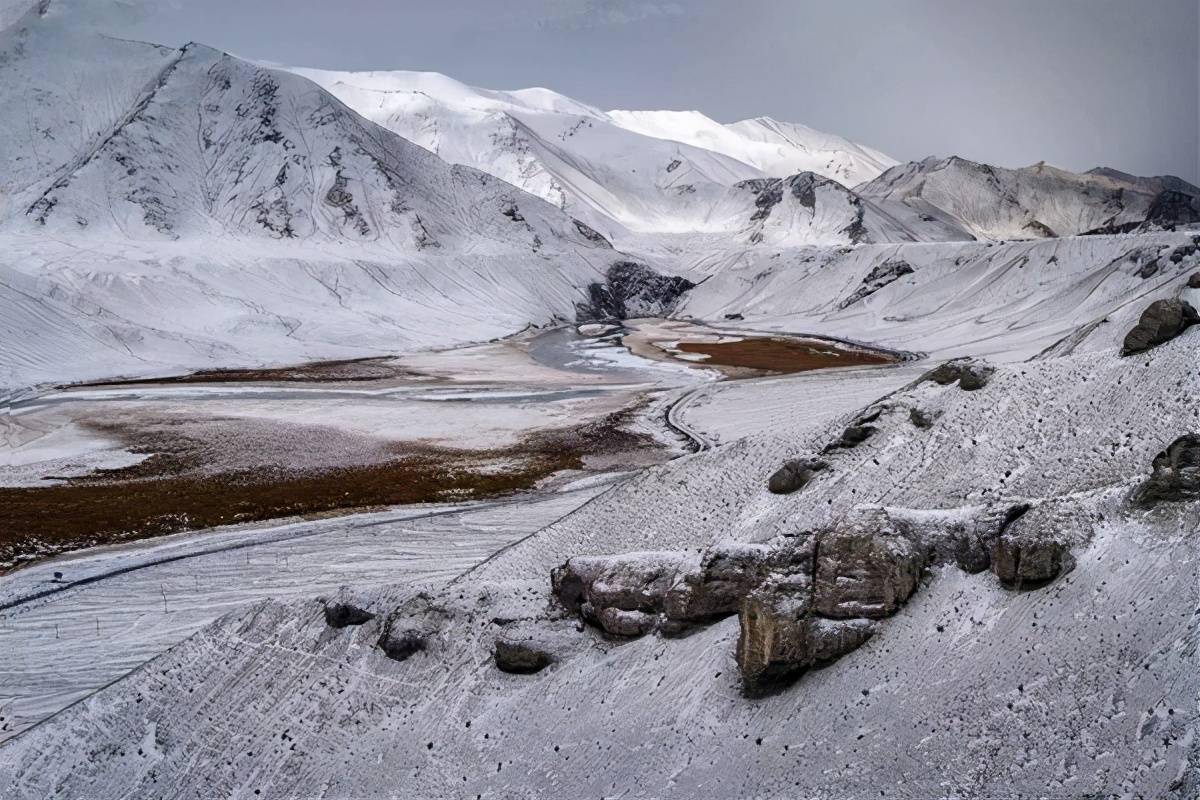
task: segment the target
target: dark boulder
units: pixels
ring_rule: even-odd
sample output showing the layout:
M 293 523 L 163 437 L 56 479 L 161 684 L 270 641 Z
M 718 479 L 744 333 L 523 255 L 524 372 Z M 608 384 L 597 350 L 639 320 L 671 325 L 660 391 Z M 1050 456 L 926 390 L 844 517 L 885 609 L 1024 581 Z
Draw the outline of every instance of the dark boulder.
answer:
M 1040 540 L 1024 540 L 1001 536 L 991 552 L 992 570 L 1002 583 L 1013 588 L 1037 588 L 1053 580 L 1071 565 L 1069 548 L 1063 543 L 1052 539 Z
M 937 413 L 925 411 L 918 408 L 911 408 L 909 417 L 912 424 L 919 429 L 928 429 L 932 427 L 938 415 Z
M 1184 501 L 1200 499 L 1200 434 L 1187 434 L 1177 439 L 1153 459 L 1151 476 L 1135 491 L 1135 500 L 1144 506 L 1160 502 Z
M 964 359 L 946 362 L 931 370 L 921 377 L 918 382 L 922 382 L 928 380 L 943 386 L 958 382 L 960 388 L 965 391 L 975 391 L 986 386 L 995 370 L 991 365 Z
M 768 489 L 771 493 L 783 495 L 792 493 L 804 487 L 819 472 L 826 470 L 829 466 L 827 462 L 813 458 L 804 458 L 787 461 L 781 468 L 771 475 L 768 481 Z
M 374 618 L 374 614 L 349 602 L 330 602 L 325 605 L 324 612 L 326 624 L 333 628 L 343 628 L 349 626 L 356 626 L 364 624 Z
M 389 626 L 377 643 L 378 648 L 390 659 L 402 662 L 417 653 L 425 650 L 427 646 L 426 634 L 422 631 L 410 628 L 400 628 L 393 626 Z
M 1196 289 L 1200 289 L 1200 271 L 1191 274 L 1187 283 L 1188 288 Z
M 1140 353 L 1172 340 L 1200 321 L 1200 316 L 1188 302 L 1175 298 L 1156 300 L 1143 311 L 1137 325 L 1125 336 L 1121 353 L 1123 357 Z
M 876 433 L 878 429 L 870 425 L 851 425 L 844 430 L 838 439 L 825 447 L 823 452 L 827 454 L 839 449 L 851 449 L 864 442 Z
M 497 668 L 506 673 L 523 675 L 538 673 L 554 662 L 554 657 L 548 650 L 532 640 L 513 641 L 505 638 L 495 640 L 494 651 L 494 658 Z

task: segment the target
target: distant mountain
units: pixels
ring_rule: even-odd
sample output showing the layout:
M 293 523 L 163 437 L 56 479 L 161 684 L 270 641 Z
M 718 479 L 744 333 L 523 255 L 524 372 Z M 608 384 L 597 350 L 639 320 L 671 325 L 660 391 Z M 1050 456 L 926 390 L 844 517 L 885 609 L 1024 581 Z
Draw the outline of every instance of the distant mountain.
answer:
M 1002 169 L 955 157 L 944 159 L 930 159 L 896 166 L 855 190 L 865 199 L 935 218 L 952 218 L 978 238 L 1022 239 L 1077 235 L 1090 232 L 1122 232 L 1147 223 L 1160 226 L 1200 221 L 1200 212 L 1191 218 L 1182 210 L 1191 200 L 1200 211 L 1200 189 L 1174 177 L 1140 178 L 1101 168 L 1080 175 L 1043 164 L 1017 169 Z
M 724 126 L 696 112 L 605 112 L 543 88 L 506 92 L 474 88 L 435 73 L 401 72 L 348 73 L 294 68 L 296 73 L 314 80 L 364 116 L 453 162 L 477 167 L 548 200 L 608 234 L 619 238 L 625 230 L 640 233 L 724 233 L 730 231 L 713 209 L 737 183 L 809 171 L 850 185 L 873 177 L 896 162 L 887 157 L 834 136 L 762 118 Z

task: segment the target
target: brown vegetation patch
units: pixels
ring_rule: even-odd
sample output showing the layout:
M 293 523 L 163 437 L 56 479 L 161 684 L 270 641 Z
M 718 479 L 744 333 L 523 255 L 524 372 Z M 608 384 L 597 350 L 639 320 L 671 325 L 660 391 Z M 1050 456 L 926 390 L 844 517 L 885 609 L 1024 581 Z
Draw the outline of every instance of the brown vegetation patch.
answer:
M 709 356 L 702 364 L 745 368 L 772 372 L 791 373 L 837 367 L 889 364 L 899 360 L 895 357 L 883 352 L 852 348 L 832 342 L 817 342 L 781 337 L 762 337 L 726 342 L 696 342 L 680 341 L 675 348 L 682 352 L 704 354 Z
M 77 387 L 111 387 L 137 385 L 237 383 L 256 382 L 313 382 L 317 383 L 373 381 L 406 377 L 420 377 L 418 373 L 401 368 L 386 357 L 366 358 L 313 362 L 289 367 L 204 370 L 184 375 L 141 379 L 100 381 L 71 385 Z
M 619 453 L 658 447 L 651 438 L 619 428 L 627 412 L 574 428 L 535 434 L 510 447 L 478 451 L 412 445 L 382 461 L 302 470 L 283 469 L 271 453 L 262 453 L 261 467 L 216 471 L 204 457 L 209 445 L 184 437 L 171 442 L 159 428 L 143 437 L 126 429 L 122 434 L 138 442 L 131 449 L 155 449 L 155 455 L 133 467 L 102 472 L 47 487 L 0 488 L 0 574 L 14 564 L 70 550 L 223 525 L 288 517 L 352 512 L 397 505 L 483 499 L 534 488 L 538 482 L 559 471 L 582 468 L 585 455 Z

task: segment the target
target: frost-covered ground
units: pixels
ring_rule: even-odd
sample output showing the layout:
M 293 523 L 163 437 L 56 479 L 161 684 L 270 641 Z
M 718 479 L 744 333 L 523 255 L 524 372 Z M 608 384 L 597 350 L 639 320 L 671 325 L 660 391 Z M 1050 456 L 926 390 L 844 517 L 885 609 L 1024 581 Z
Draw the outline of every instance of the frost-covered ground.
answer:
M 1042 165 L 1011 171 L 951 158 L 901 164 L 844 140 L 764 119 L 724 126 L 692 114 L 599 111 L 548 91 L 488 92 L 432 75 L 319 73 L 266 68 L 196 44 L 177 50 L 93 34 L 56 1 L 0 14 L 0 110 L 0 190 L 0 397 L 7 405 L 5 482 L 27 485 L 131 464 L 142 455 L 86 423 L 92 413 L 173 414 L 180 426 L 233 418 L 275 431 L 320 420 L 341 438 L 301 441 L 297 460 L 369 458 L 384 440 L 482 446 L 636 407 L 639 432 L 684 437 L 698 452 L 650 467 L 606 462 L 603 481 L 466 508 L 429 508 L 210 531 L 64 557 L 0 578 L 0 795 L 16 797 L 186 797 L 1171 798 L 1200 797 L 1197 536 L 1200 530 L 1200 330 L 1185 302 L 1200 308 L 1200 190 L 1174 178 L 1138 178 L 1103 169 L 1076 175 Z M 726 382 L 691 363 L 639 359 L 637 349 L 683 329 L 730 335 L 794 333 L 883 346 L 908 358 L 903 364 Z M 384 384 L 54 388 L 65 382 L 387 355 L 404 375 Z M 659 584 L 688 589 L 692 565 L 714 545 L 773 565 L 754 587 L 716 577 L 737 601 L 674 630 Z M 574 337 L 565 324 L 610 316 L 670 315 L 628 350 Z M 575 556 L 626 558 L 594 582 L 578 615 L 569 610 L 574 572 L 550 573 Z M 500 671 L 497 642 L 543 644 L 549 655 L 534 675 Z M 757 698 L 749 668 L 763 652 L 793 670 L 773 695 Z M 808 483 L 769 492 L 769 477 L 801 458 Z M 1129 349 L 1125 336 L 1159 300 L 1143 331 L 1160 341 Z M 926 368 L 963 356 L 991 362 L 953 366 L 921 381 Z M 887 604 L 854 599 L 882 585 Z M 501 341 L 534 325 L 555 331 Z

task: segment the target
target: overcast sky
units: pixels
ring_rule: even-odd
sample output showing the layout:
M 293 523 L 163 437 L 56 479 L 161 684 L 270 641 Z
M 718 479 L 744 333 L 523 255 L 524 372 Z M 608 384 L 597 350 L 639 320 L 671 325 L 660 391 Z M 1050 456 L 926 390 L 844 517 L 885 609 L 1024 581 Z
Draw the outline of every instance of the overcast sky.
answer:
M 1200 181 L 1200 0 L 549 0 L 156 0 L 157 11 L 140 22 L 136 34 L 173 45 L 192 39 L 252 58 L 323 68 L 434 70 L 475 85 L 504 89 L 544 85 L 602 108 L 698 109 L 723 122 L 764 114 L 842 134 L 904 160 L 951 153 L 1004 166 L 1020 166 L 1043 160 L 1078 171 L 1102 164 L 1141 174 L 1171 173 Z

